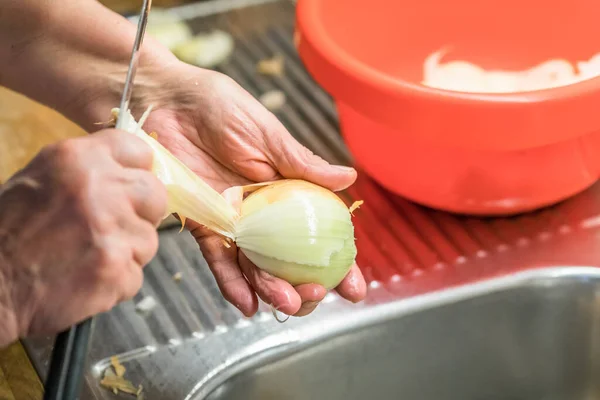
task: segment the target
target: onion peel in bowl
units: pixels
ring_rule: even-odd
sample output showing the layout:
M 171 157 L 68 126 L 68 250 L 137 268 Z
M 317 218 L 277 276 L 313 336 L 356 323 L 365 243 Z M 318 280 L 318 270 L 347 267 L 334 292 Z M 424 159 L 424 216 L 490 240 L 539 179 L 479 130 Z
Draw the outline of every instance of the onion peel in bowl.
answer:
M 576 66 L 563 59 L 551 59 L 534 66 L 528 69 L 516 71 L 498 70 L 486 70 L 470 62 L 459 60 L 441 63 L 442 58 L 446 50 L 440 50 L 428 56 L 424 62 L 422 84 L 433 88 L 474 93 L 508 93 L 525 92 L 565 86 L 586 80 L 600 75 L 600 53 L 593 56 L 587 61 L 577 62 Z

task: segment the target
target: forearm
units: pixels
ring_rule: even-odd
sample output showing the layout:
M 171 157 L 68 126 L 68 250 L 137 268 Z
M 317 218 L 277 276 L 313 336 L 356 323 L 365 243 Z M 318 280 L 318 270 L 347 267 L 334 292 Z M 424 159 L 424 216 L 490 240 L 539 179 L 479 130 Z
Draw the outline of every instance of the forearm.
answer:
M 56 109 L 89 131 L 98 128 L 92 124 L 108 119 L 110 108 L 118 106 L 136 29 L 129 21 L 93 0 L 0 0 L 0 84 Z M 151 39 L 146 38 L 142 51 L 136 86 L 156 84 L 156 80 L 145 80 L 144 76 L 158 76 L 175 58 L 167 51 Z

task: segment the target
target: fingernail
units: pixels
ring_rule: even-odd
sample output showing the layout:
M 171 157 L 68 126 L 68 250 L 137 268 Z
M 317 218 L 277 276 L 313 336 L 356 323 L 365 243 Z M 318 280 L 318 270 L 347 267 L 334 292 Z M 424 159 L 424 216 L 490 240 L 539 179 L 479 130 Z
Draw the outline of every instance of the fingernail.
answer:
M 332 166 L 339 170 L 347 173 L 350 172 L 354 171 L 354 168 L 346 166 L 340 165 L 334 165 Z
M 317 301 L 309 301 L 302 303 L 301 309 L 302 308 L 315 308 L 321 302 Z

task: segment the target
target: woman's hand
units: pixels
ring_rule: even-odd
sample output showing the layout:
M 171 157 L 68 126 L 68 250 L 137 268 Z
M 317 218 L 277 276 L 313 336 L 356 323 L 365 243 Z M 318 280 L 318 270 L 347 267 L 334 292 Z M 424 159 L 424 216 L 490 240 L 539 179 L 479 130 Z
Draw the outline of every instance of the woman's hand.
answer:
M 141 287 L 143 279 L 142 269 L 156 253 L 158 245 L 157 226 L 166 212 L 166 189 L 149 170 L 152 164 L 152 152 L 144 142 L 132 135 L 116 131 L 103 131 L 88 137 L 67 140 L 46 148 L 28 165 L 5 184 L 0 191 L 0 301 L 0 310 L 11 317 L 6 321 L 14 321 L 11 337 L 2 337 L 0 329 L 0 347 L 20 336 L 43 333 L 53 333 L 95 314 L 109 310 L 120 301 L 133 297 Z
M 284 178 L 295 178 L 307 180 L 333 190 L 343 190 L 356 180 L 356 173 L 352 168 L 330 165 L 297 142 L 271 112 L 267 111 L 260 103 L 230 78 L 217 72 L 204 70 L 181 63 L 169 70 L 168 78 L 164 78 L 160 96 L 138 94 L 146 105 L 152 103 L 155 107 L 145 125 L 146 132 L 156 132 L 160 142 L 215 189 L 221 191 L 233 186 Z M 224 296 L 247 316 L 254 315 L 258 306 L 256 294 L 264 301 L 285 314 L 300 316 L 309 314 L 324 297 L 326 292 L 322 286 L 314 284 L 300 285 L 295 287 L 258 269 L 235 246 L 228 248 L 223 246 L 221 239 L 190 221 L 187 226 L 198 242 Z M 366 285 L 358 267 L 354 266 L 337 290 L 340 295 L 353 302 L 361 301 L 366 293 Z

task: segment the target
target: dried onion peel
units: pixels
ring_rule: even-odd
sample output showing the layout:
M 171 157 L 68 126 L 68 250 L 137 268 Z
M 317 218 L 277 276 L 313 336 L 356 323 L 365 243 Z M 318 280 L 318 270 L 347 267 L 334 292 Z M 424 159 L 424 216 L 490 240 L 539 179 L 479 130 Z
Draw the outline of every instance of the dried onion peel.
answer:
M 285 93 L 280 90 L 272 90 L 264 93 L 258 98 L 262 105 L 270 111 L 276 111 L 282 108 L 285 104 L 287 100 L 286 99 Z
M 330 289 L 338 285 L 354 263 L 357 252 L 351 213 L 362 203 L 355 203 L 351 209 L 333 192 L 317 185 L 301 180 L 283 180 L 230 188 L 221 195 L 175 157 L 154 138 L 144 132 L 141 127 L 151 110 L 148 109 L 138 124 L 129 111 L 124 116 L 125 120 L 124 129 L 140 138 L 150 145 L 154 153 L 153 172 L 165 184 L 168 194 L 168 215 L 176 212 L 182 221 L 188 218 L 200 224 L 234 242 L 254 264 L 263 270 L 292 284 L 316 283 Z M 114 108 L 113 113 L 118 116 L 119 110 Z
M 143 389 L 141 385 L 137 387 L 133 385 L 133 383 L 125 378 L 126 369 L 120 362 L 117 356 L 112 356 L 110 359 L 110 365 L 105 370 L 102 378 L 100 382 L 100 385 L 112 391 L 116 396 L 121 392 L 135 396 L 139 400 L 143 399 Z
M 284 66 L 284 59 L 281 54 L 277 54 L 271 58 L 262 60 L 258 62 L 257 67 L 256 65 L 257 70 L 260 74 L 274 76 L 280 76 L 283 74 Z

